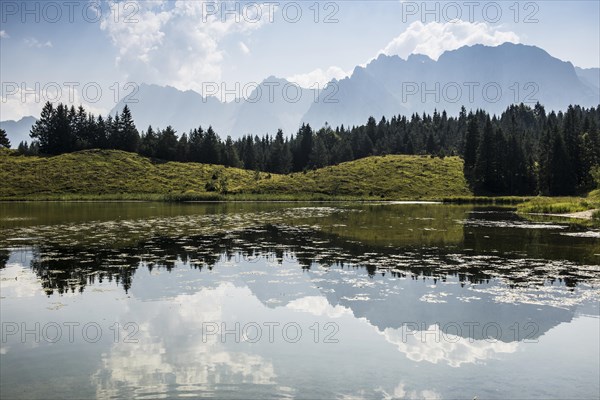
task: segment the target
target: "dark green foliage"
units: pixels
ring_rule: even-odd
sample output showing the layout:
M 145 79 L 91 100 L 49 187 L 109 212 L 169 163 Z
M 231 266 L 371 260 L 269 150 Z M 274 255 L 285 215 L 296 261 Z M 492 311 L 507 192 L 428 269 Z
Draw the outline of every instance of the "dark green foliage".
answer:
M 571 195 L 575 193 L 576 187 L 576 172 L 571 163 L 567 147 L 561 135 L 559 134 L 555 134 L 553 140 L 553 144 L 551 149 L 549 171 L 549 193 L 552 195 Z
M 130 152 L 137 152 L 140 138 L 129 109 L 127 105 L 125 105 L 120 116 L 116 114 L 114 122 L 111 132 L 111 142 L 112 148 Z
M 157 146 L 156 157 L 165 160 L 169 160 L 171 161 L 176 159 L 177 155 L 178 139 L 175 131 L 170 125 L 166 129 L 158 133 L 158 141 Z
M 90 148 L 120 149 L 170 161 L 187 161 L 221 165 L 283 174 L 328 166 L 376 155 L 396 154 L 445 156 L 460 155 L 464 160 L 464 174 L 473 191 L 492 195 L 519 195 L 583 193 L 595 187 L 591 172 L 600 162 L 600 107 L 587 109 L 571 105 L 566 112 L 549 113 L 538 103 L 532 108 L 522 104 L 509 106 L 501 115 L 492 117 L 482 109 L 469 112 L 463 107 L 458 117 L 449 117 L 446 112 L 384 118 L 378 122 L 372 117 L 362 126 L 347 128 L 343 126 L 333 129 L 327 125 L 317 131 L 305 123 L 288 139 L 280 129 L 275 136 L 267 134 L 263 137 L 248 135 L 236 140 L 229 138 L 223 142 L 210 126 L 206 132 L 200 127 L 178 137 L 170 127 L 162 131 L 149 129 L 140 139 L 128 106 L 120 113 L 105 119 L 88 114 L 83 109 L 47 103 L 31 132 L 32 144 L 20 146 L 21 154 L 31 154 L 31 149 L 44 154 L 53 155 Z
M 9 148 L 11 147 L 11 145 L 6 133 L 6 131 L 2 129 L 0 129 L 0 147 Z
M 48 101 L 42 111 L 40 118 L 33 126 L 30 132 L 31 138 L 37 143 L 42 154 L 54 155 L 92 148 L 118 149 L 131 152 L 138 152 L 140 138 L 127 105 L 122 111 L 121 116 L 117 113 L 114 118 L 110 116 L 105 120 L 100 116 L 96 119 L 93 114 L 88 114 L 81 105 L 77 110 L 73 107 L 69 108 L 61 103 L 55 107 Z
M 238 168 L 242 168 L 242 163 L 239 157 L 235 146 L 234 145 L 233 141 L 229 135 L 226 140 L 222 158 L 223 164 L 230 167 Z
M 290 172 L 292 167 L 292 154 L 290 150 L 288 142 L 285 140 L 283 132 L 280 128 L 271 144 L 269 152 L 268 166 L 268 170 L 275 173 L 284 174 Z
M 157 152 L 158 146 L 158 136 L 150 125 L 146 133 L 142 133 L 140 144 L 140 154 L 147 157 L 155 157 Z
M 474 169 L 477 158 L 477 152 L 479 145 L 479 138 L 480 136 L 479 129 L 476 118 L 473 114 L 469 114 L 464 150 L 464 163 L 465 173 L 470 172 Z

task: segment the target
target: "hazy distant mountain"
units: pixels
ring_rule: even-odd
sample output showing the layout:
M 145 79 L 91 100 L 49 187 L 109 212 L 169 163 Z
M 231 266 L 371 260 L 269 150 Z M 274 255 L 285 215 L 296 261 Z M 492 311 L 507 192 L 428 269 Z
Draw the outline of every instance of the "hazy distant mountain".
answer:
M 277 129 L 282 129 L 286 134 L 294 133 L 298 130 L 303 116 L 315 99 L 315 95 L 312 90 L 302 88 L 285 80 L 271 76 L 263 81 L 250 95 L 246 101 L 242 101 L 237 109 L 233 124 L 228 131 L 235 137 L 245 134 L 262 135 L 267 133 L 275 134 Z
M 7 133 L 7 135 L 11 143 L 11 148 L 16 148 L 21 141 L 31 142 L 30 134 L 30 130 L 33 125 L 36 121 L 36 118 L 32 116 L 22 117 L 19 121 L 8 120 L 6 121 L 0 121 L 0 128 L 4 129 Z
M 575 67 L 576 72 L 581 81 L 588 84 L 594 88 L 599 89 L 600 87 L 600 68 L 592 68 L 584 69 L 577 67 Z
M 142 84 L 136 96 L 137 103 L 128 102 L 138 129 L 145 131 L 150 124 L 155 128 L 164 128 L 170 124 L 180 134 L 200 126 L 206 129 L 210 125 L 223 137 L 230 135 L 237 137 L 250 133 L 260 135 L 268 133 L 274 134 L 280 128 L 288 133 L 297 131 L 302 117 L 314 99 L 314 95 L 311 90 L 301 88 L 283 79 L 269 77 L 252 90 L 247 100 L 222 102 L 215 97 L 205 97 L 193 91 L 180 91 L 172 87 Z M 121 110 L 125 104 L 122 100 L 111 112 L 112 115 Z
M 312 125 L 320 126 L 326 121 L 333 125 L 364 123 L 371 114 L 378 119 L 383 115 L 430 112 L 434 110 L 445 110 L 452 114 L 457 114 L 463 104 L 468 109 L 482 108 L 489 112 L 500 113 L 510 104 L 523 102 L 533 104 L 538 101 L 548 109 L 564 109 L 570 104 L 578 104 L 586 106 L 597 106 L 600 102 L 599 88 L 581 80 L 572 64 L 555 58 L 540 48 L 518 44 L 506 43 L 496 47 L 477 45 L 446 52 L 436 61 L 422 55 L 413 55 L 404 60 L 396 56 L 381 55 L 363 68 L 358 66 L 351 76 L 339 82 L 338 103 L 334 106 L 318 102 L 313 104 L 303 119 Z M 377 113 L 376 110 L 391 110 L 396 112 Z M 594 73 L 582 70 L 586 77 Z
M 266 133 L 273 134 L 280 128 L 287 134 L 295 133 L 302 123 L 306 122 L 317 128 L 327 123 L 331 126 L 364 124 L 370 115 L 377 119 L 397 115 L 445 110 L 455 116 L 463 105 L 468 109 L 481 108 L 493 113 L 499 113 L 511 104 L 523 102 L 532 105 L 539 101 L 549 110 L 565 109 L 570 103 L 590 107 L 600 105 L 600 69 L 576 69 L 572 64 L 553 57 L 543 50 L 534 46 L 506 43 L 496 47 L 477 45 L 446 52 L 436 61 L 422 55 L 412 55 L 405 60 L 397 56 L 381 55 L 364 67 L 356 67 L 351 76 L 339 81 L 331 81 L 329 87 L 316 94 L 306 88 L 298 92 L 284 79 L 269 77 L 254 90 L 247 100 L 225 103 L 213 97 L 205 98 L 193 91 L 182 92 L 174 88 L 151 85 L 142 85 L 137 95 L 140 103 L 130 104 L 138 129 L 145 130 L 149 124 L 163 128 L 171 124 L 180 134 L 200 125 L 206 128 L 211 124 L 222 137 L 229 135 L 236 137 L 249 133 L 261 135 Z M 124 106 L 120 102 L 112 113 Z M 288 99 L 282 93 L 286 87 Z
M 146 130 L 150 124 L 155 128 L 165 129 L 169 124 L 180 134 L 184 133 L 201 125 L 206 129 L 211 124 L 217 132 L 223 132 L 230 127 L 234 104 L 223 104 L 217 98 L 211 97 L 206 98 L 194 91 L 180 91 L 174 87 L 141 84 L 136 95 L 127 102 L 135 119 L 136 127 L 141 131 Z M 123 109 L 125 104 L 122 100 L 111 112 L 111 116 Z M 139 102 L 131 102 L 136 100 Z

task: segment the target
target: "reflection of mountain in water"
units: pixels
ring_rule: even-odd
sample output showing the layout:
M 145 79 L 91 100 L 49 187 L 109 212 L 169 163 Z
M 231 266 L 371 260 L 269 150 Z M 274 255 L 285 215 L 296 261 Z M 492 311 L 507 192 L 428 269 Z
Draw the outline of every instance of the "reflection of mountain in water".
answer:
M 143 241 L 134 247 L 118 248 L 87 248 L 74 245 L 64 246 L 47 244 L 34 248 L 34 257 L 30 267 L 38 274 L 47 293 L 83 290 L 86 285 L 113 279 L 123 286 L 126 291 L 130 289 L 136 269 L 141 265 L 150 269 L 163 268 L 170 272 L 179 260 L 195 269 L 212 268 L 223 257 L 228 260 L 240 257 L 246 260 L 253 260 L 259 257 L 271 257 L 279 261 L 285 257 L 294 258 L 303 268 L 308 269 L 314 264 L 329 266 L 355 266 L 364 267 L 370 276 L 379 270 L 388 271 L 395 275 L 431 278 L 434 283 L 449 276 L 456 276 L 460 282 L 483 283 L 493 278 L 502 278 L 511 286 L 540 285 L 557 282 L 573 288 L 578 283 L 598 279 L 586 267 L 571 262 L 534 259 L 502 257 L 494 252 L 487 254 L 483 251 L 459 251 L 455 248 L 419 248 L 412 246 L 385 246 L 365 244 L 306 227 L 291 227 L 283 225 L 267 225 L 260 228 L 252 228 L 230 233 L 175 238 L 171 237 L 159 237 Z
M 428 281 L 417 277 L 391 280 L 378 276 L 368 280 L 358 278 L 354 284 L 348 284 L 345 276 L 334 269 L 317 280 L 331 306 L 342 306 L 351 309 L 355 317 L 359 318 L 363 317 L 383 332 L 387 329 L 415 329 L 419 331 L 431 330 L 433 325 L 438 325 L 443 332 L 479 340 L 484 339 L 484 329 L 493 338 L 506 342 L 514 341 L 516 337 L 534 339 L 559 323 L 571 321 L 577 304 L 580 300 L 577 296 L 572 296 L 563 286 L 551 291 L 545 290 L 541 295 L 537 289 L 509 288 L 503 287 L 498 283 L 464 286 L 459 279 L 445 279 L 434 286 Z M 501 328 L 502 332 L 497 332 L 496 324 Z M 406 283 L 405 279 L 410 279 L 414 281 Z
M 91 249 L 73 246 L 42 245 L 34 249 L 31 265 L 47 294 L 84 290 L 86 285 L 113 279 L 127 291 L 132 289 L 137 268 L 173 270 L 182 263 L 200 271 L 213 269 L 221 261 L 239 266 L 227 279 L 242 287 L 248 287 L 256 298 L 269 307 L 280 307 L 307 296 L 324 295 L 332 306 L 342 306 L 351 310 L 355 317 L 364 317 L 382 332 L 388 329 L 403 329 L 407 324 L 416 323 L 421 330 L 437 323 L 444 332 L 455 332 L 454 323 L 498 323 L 504 331 L 499 338 L 504 341 L 514 340 L 515 333 L 506 331 L 518 324 L 521 330 L 530 321 L 538 327 L 520 333 L 519 337 L 535 338 L 561 322 L 570 321 L 580 300 L 575 285 L 597 282 L 598 278 L 588 267 L 563 261 L 502 257 L 482 251 L 459 251 L 455 248 L 417 248 L 413 246 L 382 246 L 378 244 L 366 244 L 304 226 L 267 225 L 234 232 L 188 237 L 159 237 L 143 241 L 136 247 Z M 147 278 L 136 291 L 136 297 L 147 298 L 166 294 L 165 280 Z M 302 269 L 282 271 L 278 266 L 285 259 L 301 265 Z M 482 328 L 470 332 L 465 326 L 461 335 L 482 339 Z M 172 295 L 188 290 L 178 282 L 173 282 Z M 469 227 L 470 234 L 475 234 L 477 227 Z M 189 286 L 190 294 L 199 289 Z M 202 287 L 211 286 L 211 282 L 203 282 Z

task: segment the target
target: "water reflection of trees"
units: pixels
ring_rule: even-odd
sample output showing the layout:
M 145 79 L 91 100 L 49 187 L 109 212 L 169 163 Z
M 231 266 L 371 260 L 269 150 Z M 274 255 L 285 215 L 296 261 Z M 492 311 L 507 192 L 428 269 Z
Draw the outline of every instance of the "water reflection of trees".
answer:
M 279 263 L 285 258 L 293 258 L 306 270 L 316 263 L 326 266 L 365 268 L 369 276 L 378 273 L 417 279 L 430 279 L 435 283 L 439 280 L 444 281 L 450 276 L 454 276 L 462 283 L 487 283 L 492 277 L 501 276 L 507 278 L 511 286 L 517 286 L 523 283 L 560 281 L 569 286 L 575 286 L 581 277 L 570 273 L 566 267 L 556 275 L 550 276 L 545 268 L 529 267 L 521 263 L 515 275 L 503 267 L 512 260 L 495 256 L 485 257 L 475 254 L 451 254 L 453 249 L 441 248 L 425 249 L 411 246 L 397 247 L 367 244 L 342 238 L 336 235 L 309 228 L 302 228 L 279 225 L 266 225 L 262 227 L 220 234 L 184 237 L 158 237 L 140 242 L 137 246 L 122 248 L 92 248 L 73 246 L 43 245 L 35 248 L 30 267 L 34 270 L 47 294 L 83 291 L 86 286 L 98 282 L 115 282 L 127 291 L 131 288 L 136 270 L 140 268 L 173 270 L 179 261 L 194 269 L 212 268 L 220 261 L 242 259 L 252 262 L 261 257 L 275 258 Z M 0 266 L 5 266 L 8 256 L 0 252 Z M 528 274 L 522 274 L 527 267 Z
M 0 269 L 5 268 L 6 264 L 7 264 L 10 254 L 11 253 L 7 250 L 0 249 Z

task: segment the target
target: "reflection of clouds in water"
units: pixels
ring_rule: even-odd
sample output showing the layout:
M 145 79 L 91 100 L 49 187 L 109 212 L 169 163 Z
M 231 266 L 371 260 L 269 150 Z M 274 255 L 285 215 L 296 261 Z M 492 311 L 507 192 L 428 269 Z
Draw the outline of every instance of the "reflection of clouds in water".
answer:
M 32 297 L 38 294 L 43 294 L 42 286 L 35 273 L 19 264 L 7 264 L 6 267 L 0 270 L 0 291 L 2 297 L 11 298 L 15 298 Z
M 575 288 L 558 285 L 554 286 L 516 287 L 509 290 L 501 286 L 481 287 L 470 287 L 469 290 L 478 294 L 488 294 L 492 296 L 495 303 L 503 303 L 519 305 L 524 304 L 547 306 L 568 310 L 581 304 L 590 303 L 596 303 L 600 301 L 600 289 L 587 284 L 581 284 Z M 599 273 L 600 267 L 596 267 Z
M 348 308 L 338 305 L 332 306 L 324 296 L 307 296 L 302 298 L 294 300 L 287 304 L 287 308 L 297 311 L 306 312 L 318 316 L 326 316 L 330 318 L 338 318 L 346 315 L 353 316 L 352 311 Z
M 382 389 L 378 390 L 382 393 L 382 398 L 386 400 L 415 399 L 421 399 L 434 400 L 441 399 L 441 395 L 433 390 L 424 390 L 420 391 L 407 389 L 405 384 L 401 381 L 394 389 L 392 393 L 388 393 Z
M 507 343 L 499 341 L 494 342 L 486 340 L 474 340 L 442 332 L 437 324 L 429 327 L 427 331 L 419 332 L 413 332 L 405 327 L 397 328 L 387 328 L 379 333 L 383 335 L 388 342 L 394 345 L 411 360 L 417 362 L 426 361 L 434 364 L 445 363 L 452 367 L 459 367 L 463 364 L 477 363 L 488 359 L 492 359 L 501 353 L 513 353 L 517 350 L 518 342 Z
M 132 389 L 137 393 L 166 393 L 172 390 L 183 391 L 208 390 L 211 385 L 226 384 L 242 384 L 273 385 L 276 377 L 273 364 L 261 356 L 240 352 L 227 351 L 216 335 L 207 337 L 207 344 L 202 341 L 202 322 L 223 321 L 222 305 L 226 302 L 226 297 L 243 297 L 248 295 L 248 289 L 237 288 L 230 282 L 211 289 L 204 289 L 192 295 L 181 295 L 173 298 L 168 307 L 157 303 L 153 315 L 144 315 L 146 322 L 140 325 L 136 337 L 137 343 L 115 343 L 108 353 L 103 354 L 100 368 L 91 379 L 96 386 L 98 398 L 120 397 L 124 390 Z

